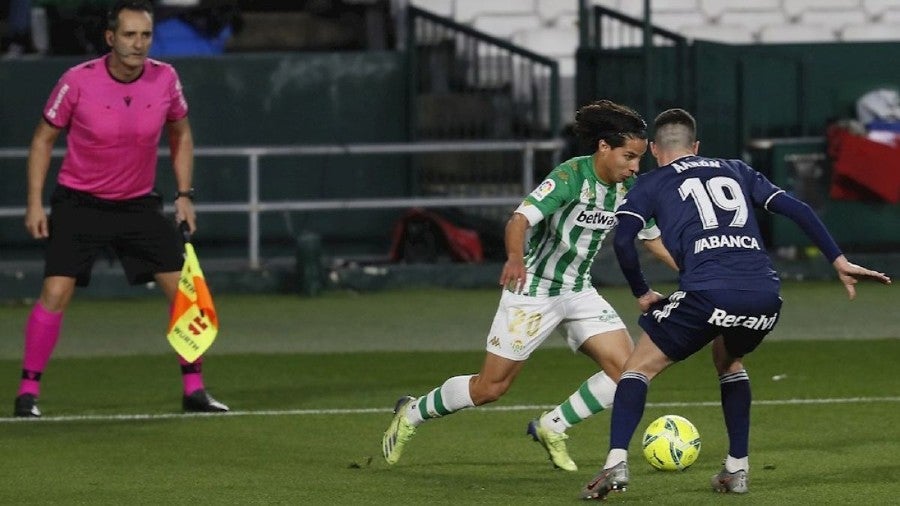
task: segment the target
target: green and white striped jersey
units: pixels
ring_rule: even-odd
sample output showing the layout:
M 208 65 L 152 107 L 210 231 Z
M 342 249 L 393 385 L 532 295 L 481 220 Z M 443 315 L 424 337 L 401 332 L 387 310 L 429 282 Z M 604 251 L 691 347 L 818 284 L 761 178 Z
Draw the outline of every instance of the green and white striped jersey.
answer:
M 590 268 L 604 238 L 617 224 L 615 211 L 623 201 L 627 190 L 632 187 L 636 179 L 632 177 L 621 183 L 608 185 L 598 179 L 593 168 L 592 155 L 570 159 L 557 166 L 539 186 L 528 195 L 516 211 L 527 218 L 532 228 L 525 255 L 527 278 L 523 293 L 532 296 L 554 296 L 566 291 L 577 291 L 591 287 Z M 651 222 L 638 236 L 643 240 L 659 237 L 659 229 Z

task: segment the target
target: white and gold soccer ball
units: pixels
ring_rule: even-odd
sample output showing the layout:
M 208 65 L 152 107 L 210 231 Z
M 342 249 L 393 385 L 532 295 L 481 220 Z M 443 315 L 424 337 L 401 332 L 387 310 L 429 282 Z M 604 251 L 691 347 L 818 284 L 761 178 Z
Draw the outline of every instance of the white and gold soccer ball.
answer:
M 700 434 L 695 426 L 686 418 L 676 415 L 665 415 L 653 421 L 647 428 L 644 434 L 642 443 L 643 453 L 648 462 L 658 470 L 669 471 L 677 471 L 686 469 L 695 462 L 699 455 L 701 444 Z

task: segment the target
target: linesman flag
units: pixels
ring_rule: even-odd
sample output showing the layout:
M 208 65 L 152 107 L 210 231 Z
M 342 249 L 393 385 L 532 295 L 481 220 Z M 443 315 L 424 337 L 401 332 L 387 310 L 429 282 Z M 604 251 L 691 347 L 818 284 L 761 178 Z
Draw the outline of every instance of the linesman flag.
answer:
M 169 342 L 179 355 L 189 362 L 194 362 L 213 344 L 218 331 L 218 321 L 212 298 L 207 285 L 196 254 L 191 243 L 186 221 L 180 225 L 185 241 L 185 257 L 171 314 L 167 338 Z

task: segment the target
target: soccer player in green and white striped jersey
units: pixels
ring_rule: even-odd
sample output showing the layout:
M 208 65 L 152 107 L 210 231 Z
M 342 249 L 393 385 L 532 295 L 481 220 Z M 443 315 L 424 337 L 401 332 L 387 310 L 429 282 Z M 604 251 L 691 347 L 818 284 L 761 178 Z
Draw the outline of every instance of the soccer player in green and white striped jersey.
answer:
M 601 369 L 560 405 L 529 424 L 528 433 L 545 448 L 555 466 L 572 472 L 578 469 L 565 450 L 566 429 L 611 405 L 619 375 L 634 346 L 622 320 L 608 302 L 599 295 L 591 283 L 590 267 L 606 235 L 616 226 L 615 212 L 634 182 L 641 158 L 647 149 L 646 123 L 634 110 L 607 100 L 601 100 L 578 109 L 574 129 L 581 139 L 596 148 L 592 155 L 573 158 L 556 167 L 513 213 L 506 226 L 505 239 L 507 258 L 498 283 L 503 287 L 500 303 L 487 339 L 485 359 L 479 374 L 454 376 L 421 397 L 402 397 L 396 404 L 395 415 L 383 436 L 383 456 L 390 465 L 396 463 L 419 425 L 428 420 L 497 400 L 506 392 L 532 352 L 557 328 L 572 349 L 580 351 L 596 362 Z M 657 227 L 651 223 L 640 235 L 651 252 L 677 270 L 674 261 L 662 245 Z M 532 229 L 525 251 L 527 229 Z

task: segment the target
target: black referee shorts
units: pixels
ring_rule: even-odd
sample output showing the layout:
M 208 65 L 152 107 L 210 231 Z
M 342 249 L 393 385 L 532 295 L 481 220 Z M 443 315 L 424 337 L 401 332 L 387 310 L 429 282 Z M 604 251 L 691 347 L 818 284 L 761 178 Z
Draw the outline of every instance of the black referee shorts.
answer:
M 92 267 L 97 256 L 106 249 L 113 251 L 122 264 L 129 284 L 141 284 L 153 281 L 156 273 L 180 271 L 183 263 L 183 243 L 173 221 L 163 215 L 162 198 L 155 192 L 145 196 L 119 201 L 102 199 L 58 184 L 51 198 L 51 214 L 49 220 L 49 236 L 45 259 L 45 277 L 52 276 L 75 277 L 77 286 L 87 286 L 90 281 Z

